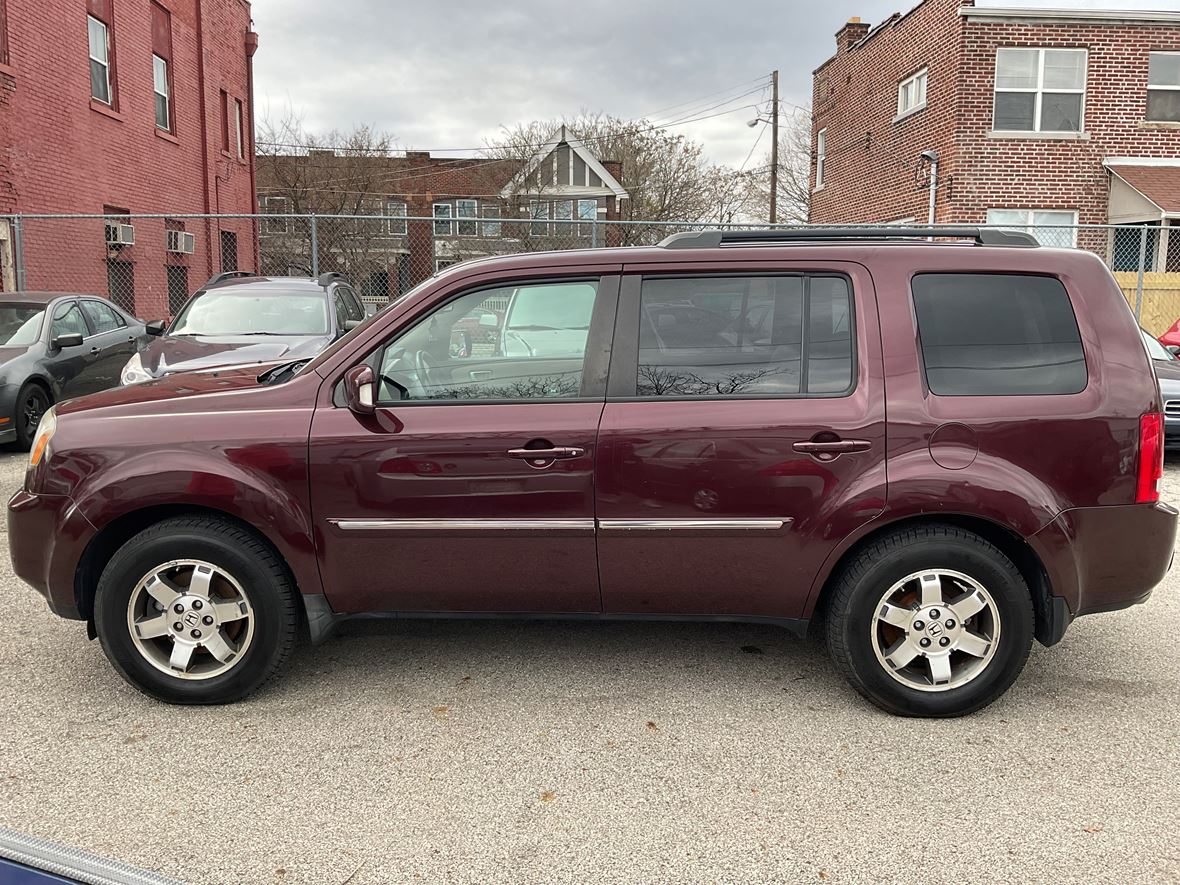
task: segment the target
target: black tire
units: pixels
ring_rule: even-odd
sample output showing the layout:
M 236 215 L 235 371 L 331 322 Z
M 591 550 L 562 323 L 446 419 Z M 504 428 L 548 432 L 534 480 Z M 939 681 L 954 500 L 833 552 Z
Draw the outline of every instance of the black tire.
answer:
M 1034 630 L 1034 616 L 1030 591 L 1016 567 L 998 548 L 975 534 L 952 526 L 930 525 L 896 531 L 880 537 L 856 553 L 837 576 L 828 610 L 827 643 L 834 662 L 860 694 L 886 711 L 903 716 L 954 717 L 977 711 L 997 699 L 1015 682 L 1028 657 Z M 895 678 L 875 652 L 873 618 L 883 594 L 899 581 L 925 569 L 950 569 L 976 580 L 992 596 L 1001 629 L 992 657 L 974 678 L 957 687 L 928 691 L 912 688 Z
M 21 449 L 29 450 L 33 443 L 39 419 L 31 420 L 29 416 L 31 412 L 41 416 L 53 403 L 52 396 L 46 388 L 35 381 L 25 383 L 18 393 L 15 409 L 16 442 Z
M 193 516 L 168 519 L 146 529 L 128 540 L 107 563 L 98 583 L 94 611 L 96 631 L 107 658 L 128 683 L 152 697 L 173 704 L 217 704 L 233 702 L 251 694 L 271 678 L 287 660 L 297 640 L 298 620 L 296 589 L 286 567 L 272 548 L 254 533 L 225 519 Z M 134 644 L 128 625 L 128 608 L 133 590 L 144 575 L 161 564 L 184 559 L 204 560 L 236 578 L 253 611 L 253 639 L 229 671 L 201 680 L 188 680 L 163 672 L 151 664 Z

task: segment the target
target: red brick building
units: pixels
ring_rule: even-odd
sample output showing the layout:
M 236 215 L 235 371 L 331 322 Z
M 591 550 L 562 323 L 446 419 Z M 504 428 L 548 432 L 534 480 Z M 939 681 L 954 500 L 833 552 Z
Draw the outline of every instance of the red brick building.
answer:
M 223 268 L 256 266 L 256 239 L 252 220 L 136 219 L 135 213 L 254 213 L 252 56 L 257 45 L 248 2 L 233 0 L 0 0 L 0 213 L 86 213 L 104 217 L 81 220 L 21 219 L 18 232 L 11 221 L 0 222 L 0 283 L 5 287 L 106 293 L 141 316 L 166 315 L 170 287 L 174 298 Z
M 317 214 L 330 217 L 317 219 L 315 269 L 344 272 L 368 299 L 380 301 L 401 294 L 442 267 L 471 258 L 516 252 L 618 244 L 619 226 L 606 223 L 620 219 L 620 201 L 628 198 L 620 162 L 601 159 L 562 127 L 530 156 L 511 159 L 437 157 L 419 150 L 393 156 L 354 155 L 346 151 L 311 150 L 303 154 L 264 156 L 257 161 L 260 211 L 273 216 Z M 307 218 L 266 218 L 260 235 L 264 269 L 271 273 L 309 272 L 311 239 Z M 332 219 L 333 214 L 366 218 Z
M 1176 195 L 1180 190 L 1180 13 L 974 7 L 970 0 L 924 0 L 906 14 L 895 14 L 875 27 L 853 19 L 836 32 L 837 52 L 813 73 L 812 190 L 809 219 L 815 223 L 928 221 L 931 163 L 922 153 L 937 152 L 934 213 L 937 222 L 990 223 L 1033 228 L 1045 243 L 1074 244 L 1075 231 L 1047 226 L 1108 223 L 1165 225 L 1162 236 L 1151 235 L 1148 269 L 1180 264 L 1180 229 L 1168 244 L 1168 227 L 1180 224 Z M 1138 254 L 1138 230 L 1082 232 L 1076 243 L 1106 254 Z

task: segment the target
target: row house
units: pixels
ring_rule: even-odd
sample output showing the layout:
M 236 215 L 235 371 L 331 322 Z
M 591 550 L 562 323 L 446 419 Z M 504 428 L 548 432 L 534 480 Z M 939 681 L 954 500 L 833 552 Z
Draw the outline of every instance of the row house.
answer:
M 1180 270 L 1180 12 L 1156 11 L 975 7 L 970 0 L 925 0 L 905 14 L 895 14 L 874 27 L 854 18 L 837 31 L 836 54 L 814 70 L 810 220 L 815 223 L 884 222 L 988 223 L 1030 230 L 1047 244 L 1083 246 L 1104 255 L 1115 270 L 1137 268 L 1142 235 L 1137 225 L 1152 225 L 1146 244 L 1146 270 Z M 1076 225 L 1132 225 L 1118 230 L 1077 230 Z
M 259 207 L 263 215 L 260 242 L 263 267 L 271 273 L 343 272 L 370 301 L 393 299 L 442 268 L 466 259 L 526 251 L 616 244 L 618 230 L 607 223 L 619 219 L 619 202 L 629 197 L 621 182 L 621 163 L 602 160 L 562 127 L 530 156 L 520 159 L 437 157 L 422 151 L 408 151 L 402 156 L 355 156 L 346 151 L 314 150 L 303 153 L 258 158 Z M 316 214 L 313 237 L 309 213 Z

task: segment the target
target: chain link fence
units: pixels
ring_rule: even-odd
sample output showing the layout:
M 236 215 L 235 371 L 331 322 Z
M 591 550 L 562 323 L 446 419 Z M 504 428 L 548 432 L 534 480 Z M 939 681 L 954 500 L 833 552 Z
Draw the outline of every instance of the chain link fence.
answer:
M 272 275 L 317 276 L 329 271 L 343 274 L 372 309 L 385 305 L 444 267 L 474 258 L 542 251 L 655 244 L 676 232 L 716 228 L 767 229 L 767 225 L 726 225 L 681 221 L 613 221 L 592 217 L 551 217 L 547 214 L 521 217 L 260 214 L 256 215 L 42 215 L 0 216 L 0 289 L 92 292 L 108 295 L 113 301 L 144 319 L 174 316 L 190 294 L 219 272 L 240 270 Z M 1180 225 L 1135 224 L 1121 225 L 1039 226 L 1027 229 L 1045 246 L 1087 249 L 1103 257 L 1145 328 L 1158 335 L 1180 317 Z

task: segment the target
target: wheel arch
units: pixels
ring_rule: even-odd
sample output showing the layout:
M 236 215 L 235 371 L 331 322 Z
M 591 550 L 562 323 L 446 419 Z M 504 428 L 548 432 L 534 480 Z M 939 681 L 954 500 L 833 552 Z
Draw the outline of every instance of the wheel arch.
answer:
M 252 535 L 272 551 L 285 570 L 299 597 L 298 609 L 304 630 L 307 622 L 302 589 L 294 570 L 287 559 L 266 534 L 239 517 L 220 509 L 188 503 L 176 503 L 147 506 L 123 514 L 103 526 L 86 546 L 75 571 L 74 590 L 78 611 L 93 629 L 95 595 L 102 572 L 118 550 L 134 536 L 155 524 L 174 517 L 197 516 L 214 518 L 230 523 Z
M 1061 606 L 1054 603 L 1053 589 L 1042 559 L 1025 538 L 1013 530 L 987 518 L 966 514 L 933 513 L 903 517 L 875 527 L 842 549 L 827 568 L 810 614 L 811 623 L 818 625 L 825 621 L 833 589 L 845 565 L 865 547 L 882 536 L 896 531 L 925 526 L 948 525 L 977 535 L 993 545 L 1012 561 L 1028 586 L 1032 599 L 1035 620 L 1034 635 L 1043 645 L 1051 645 L 1060 640 L 1065 624 L 1058 623 L 1062 620 Z

